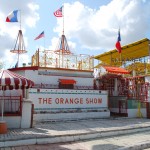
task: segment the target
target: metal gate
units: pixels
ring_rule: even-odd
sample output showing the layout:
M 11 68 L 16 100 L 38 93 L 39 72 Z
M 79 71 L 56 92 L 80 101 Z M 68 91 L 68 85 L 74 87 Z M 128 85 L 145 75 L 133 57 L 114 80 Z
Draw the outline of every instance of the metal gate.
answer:
M 147 118 L 149 118 L 150 120 L 150 102 L 147 102 L 146 105 L 147 114 Z
M 127 101 L 125 100 L 120 100 L 118 101 L 119 105 L 119 115 L 123 116 L 127 116 Z

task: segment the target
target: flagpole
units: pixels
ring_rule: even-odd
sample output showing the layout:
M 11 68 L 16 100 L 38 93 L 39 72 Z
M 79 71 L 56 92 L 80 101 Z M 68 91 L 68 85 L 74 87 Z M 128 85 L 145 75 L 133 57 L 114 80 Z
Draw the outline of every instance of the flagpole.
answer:
M 17 10 L 20 11 L 20 28 L 19 33 L 21 32 L 21 10 Z M 18 50 L 18 59 L 16 67 L 18 68 L 19 62 L 19 48 Z M 21 35 L 20 34 L 18 35 L 19 37 L 19 45 L 20 43 Z
M 63 35 L 64 35 L 64 3 L 62 6 L 62 11 L 63 23 Z M 63 67 L 63 54 L 64 48 L 63 50 L 64 46 L 64 39 L 63 40 L 62 38 L 63 42 L 62 45 L 63 43 L 62 48 L 62 55 L 61 53 L 62 57 L 62 69 Z M 64 36 L 61 37 L 65 38 L 64 37 Z
M 122 53 L 120 53 L 120 64 L 122 67 Z
M 64 3 L 62 7 L 63 7 L 63 11 L 62 9 L 63 13 L 62 12 L 63 15 L 63 36 L 64 34 Z
M 44 30 L 44 35 L 43 40 L 44 44 L 44 48 L 43 53 L 45 50 L 45 32 Z M 44 64 L 45 62 L 45 68 L 46 66 L 46 52 L 45 55 L 45 59 Z
M 19 10 L 20 12 L 20 31 L 21 29 L 21 10 Z
M 121 47 L 120 58 L 120 63 L 122 67 L 122 49 Z M 120 24 L 119 26 L 119 37 L 120 35 Z M 121 38 L 120 36 L 120 40 L 121 42 Z
M 63 42 L 62 44 L 64 44 L 64 9 L 63 6 L 64 8 L 64 3 L 59 9 L 54 12 L 54 16 L 57 17 L 63 17 L 63 22 L 62 23 L 63 27 L 62 32 L 62 40 L 61 38 L 62 41 L 60 42 Z M 62 53 L 62 66 L 63 68 L 63 52 L 64 50 L 63 49 L 64 45 L 62 46 L 62 50 L 59 50 L 59 67 L 61 67 L 60 64 L 61 66 L 61 64 L 60 60 L 61 62 L 60 58 L 61 59 L 60 55 L 61 56 Z
M 44 33 L 44 51 L 45 49 L 45 31 Z

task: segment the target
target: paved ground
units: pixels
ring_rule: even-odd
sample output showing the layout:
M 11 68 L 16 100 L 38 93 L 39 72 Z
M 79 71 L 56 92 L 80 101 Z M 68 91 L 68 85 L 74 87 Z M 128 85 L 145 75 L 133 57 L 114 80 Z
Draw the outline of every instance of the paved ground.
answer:
M 134 149 L 138 150 L 143 149 L 148 147 L 146 146 L 150 146 L 150 131 L 146 132 L 143 132 L 131 134 L 119 136 L 102 138 L 99 139 L 85 140 L 78 142 L 60 143 L 54 144 L 36 145 L 20 146 L 14 147 L 0 148 L 0 150 L 121 150 Z M 148 149 L 147 149 L 145 150 L 150 150 Z
M 140 147 L 143 143 L 140 142 L 145 142 L 145 145 L 147 145 L 147 147 L 150 147 L 150 132 L 149 134 L 150 128 L 150 120 L 148 119 L 132 119 L 122 118 L 116 119 L 110 118 L 112 119 L 93 119 L 89 120 L 69 121 L 49 122 L 49 121 L 36 124 L 34 128 L 28 129 L 13 129 L 9 130 L 7 134 L 3 135 L 0 135 L 0 147 L 7 147 L 7 149 L 10 149 L 10 147 L 15 146 L 27 145 L 40 144 L 46 144 L 45 147 L 41 148 L 36 147 L 38 148 L 36 149 L 48 149 L 46 147 L 48 143 L 58 143 L 60 144 L 56 144 L 49 144 L 54 147 L 52 148 L 57 150 L 61 149 L 66 150 L 75 150 L 77 148 L 71 148 L 73 144 L 67 144 L 69 148 L 63 149 L 65 144 L 61 144 L 59 143 L 61 142 L 67 142 L 82 141 L 88 139 L 96 138 L 100 138 L 99 144 L 97 145 L 105 145 L 106 147 L 110 145 L 115 145 L 119 147 L 117 148 L 122 148 L 128 144 L 128 146 L 134 146 L 131 144 L 135 143 L 135 146 L 140 143 Z M 129 136 L 130 133 L 138 133 L 136 132 L 144 133 L 145 136 L 141 135 L 146 139 L 138 138 L 140 139 L 136 138 L 139 136 L 135 136 L 130 142 L 130 140 L 126 135 L 127 141 L 122 140 L 124 141 L 121 142 L 121 139 L 117 137 L 119 136 L 117 135 L 125 134 Z M 82 145 L 83 144 L 79 143 L 80 146 L 77 146 L 78 148 L 90 150 L 97 150 L 95 149 L 87 149 L 90 147 L 83 147 L 84 145 L 88 145 L 87 143 Z M 24 148 L 18 147 L 16 148 L 27 149 L 34 149 L 34 147 L 32 146 L 25 146 Z M 123 143 L 125 144 L 118 145 L 119 143 Z M 40 146 L 38 145 L 33 145 L 36 146 Z M 110 144 L 111 142 L 112 141 L 112 144 Z M 135 142 L 134 141 L 137 141 L 137 143 Z M 113 143 L 114 140 L 115 143 Z M 149 132 L 144 132 L 147 131 Z M 106 140 L 103 139 L 105 138 Z

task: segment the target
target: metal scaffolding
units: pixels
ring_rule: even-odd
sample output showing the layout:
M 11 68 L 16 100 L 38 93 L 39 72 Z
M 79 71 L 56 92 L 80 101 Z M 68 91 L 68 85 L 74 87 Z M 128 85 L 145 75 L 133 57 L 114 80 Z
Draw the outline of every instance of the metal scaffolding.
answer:
M 95 57 L 84 54 L 76 55 L 72 53 L 71 52 L 67 43 L 67 41 L 65 35 L 62 35 L 57 46 L 56 50 L 44 50 L 42 51 L 38 49 L 32 57 L 32 66 L 46 67 L 57 68 L 71 69 L 82 70 L 93 70 L 94 66 L 94 58 Z

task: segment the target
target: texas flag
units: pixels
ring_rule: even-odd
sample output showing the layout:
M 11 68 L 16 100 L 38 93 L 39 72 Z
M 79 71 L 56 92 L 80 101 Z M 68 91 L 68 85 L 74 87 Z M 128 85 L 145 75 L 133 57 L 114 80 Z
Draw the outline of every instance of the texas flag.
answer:
M 120 30 L 120 28 L 118 32 L 118 36 L 117 40 L 116 45 L 115 45 L 118 52 L 121 53 L 122 49 L 121 48 L 120 40 L 121 42 Z
M 15 10 L 11 12 L 6 18 L 6 22 L 18 22 L 17 16 L 18 10 Z

